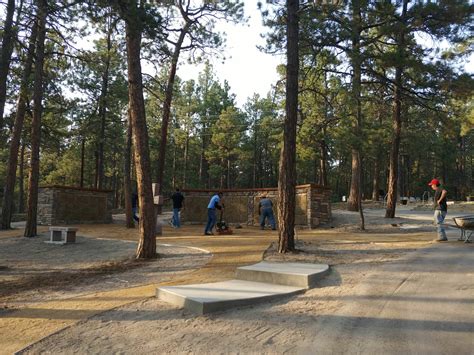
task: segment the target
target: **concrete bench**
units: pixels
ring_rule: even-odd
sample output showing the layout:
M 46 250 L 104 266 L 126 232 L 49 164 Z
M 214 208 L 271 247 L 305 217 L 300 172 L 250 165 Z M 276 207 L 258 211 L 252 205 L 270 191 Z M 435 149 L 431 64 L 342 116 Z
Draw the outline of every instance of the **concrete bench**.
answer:
M 49 228 L 50 234 L 50 238 L 49 243 L 59 244 L 74 243 L 75 243 L 76 238 L 76 234 L 77 228 L 60 226 L 56 226 L 58 227 L 51 227 Z

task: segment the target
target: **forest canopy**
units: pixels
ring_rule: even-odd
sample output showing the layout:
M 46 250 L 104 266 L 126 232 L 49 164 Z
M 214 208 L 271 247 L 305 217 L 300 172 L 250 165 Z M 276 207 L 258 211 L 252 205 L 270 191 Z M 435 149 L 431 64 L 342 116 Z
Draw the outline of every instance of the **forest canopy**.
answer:
M 253 93 L 249 82 L 247 103 L 239 108 L 230 83 L 215 71 L 212 64 L 216 57 L 225 57 L 225 34 L 219 32 L 218 21 L 245 22 L 243 3 L 237 0 L 145 2 L 141 4 L 129 0 L 101 1 L 82 1 L 10 0 L 1 2 L 0 121 L 0 186 L 7 186 L 8 163 L 15 167 L 11 202 L 14 212 L 25 212 L 28 172 L 38 155 L 38 184 L 56 184 L 114 190 L 114 207 L 123 207 L 125 199 L 124 180 L 128 170 L 132 186 L 137 179 L 127 133 L 130 99 L 126 40 L 130 33 L 139 33 L 142 65 L 154 68 L 154 75 L 142 74 L 147 141 L 151 180 L 161 182 L 162 193 L 167 194 L 175 188 L 228 188 L 277 186 L 279 158 L 284 132 L 286 66 L 275 68 L 281 76 L 264 97 Z M 349 195 L 357 182 L 362 199 L 377 199 L 389 190 L 391 152 L 394 139 L 394 110 L 399 110 L 399 145 L 396 152 L 399 196 L 420 197 L 428 190 L 427 182 L 436 177 L 449 187 L 451 198 L 464 199 L 474 193 L 474 137 L 473 76 L 464 68 L 466 60 L 472 59 L 472 5 L 467 1 L 410 2 L 406 1 L 354 1 L 339 2 L 299 1 L 299 64 L 296 162 L 297 184 L 314 183 L 331 187 L 334 201 Z M 277 1 L 257 4 L 268 30 L 266 52 L 282 53 L 285 46 L 286 8 Z M 180 66 L 206 63 L 195 80 L 180 79 Z M 353 170 L 360 169 L 361 180 L 354 180 Z

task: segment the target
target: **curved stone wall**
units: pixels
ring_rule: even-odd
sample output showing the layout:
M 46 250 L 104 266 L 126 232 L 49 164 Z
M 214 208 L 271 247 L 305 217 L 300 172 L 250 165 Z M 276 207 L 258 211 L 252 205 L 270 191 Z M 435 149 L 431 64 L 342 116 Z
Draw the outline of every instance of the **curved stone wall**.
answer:
M 273 201 L 275 218 L 276 218 L 277 188 L 260 188 L 256 189 L 207 190 L 201 189 L 183 189 L 182 191 L 185 196 L 185 207 L 181 214 L 182 223 L 195 224 L 204 224 L 207 219 L 207 207 L 210 197 L 220 190 L 224 193 L 223 200 L 225 205 L 224 220 L 229 223 L 237 223 L 247 225 L 258 225 L 258 205 L 260 196 L 264 194 Z M 296 200 L 295 221 L 296 225 L 310 228 L 314 228 L 331 220 L 331 207 L 330 203 L 331 191 L 329 188 L 313 184 L 296 186 Z

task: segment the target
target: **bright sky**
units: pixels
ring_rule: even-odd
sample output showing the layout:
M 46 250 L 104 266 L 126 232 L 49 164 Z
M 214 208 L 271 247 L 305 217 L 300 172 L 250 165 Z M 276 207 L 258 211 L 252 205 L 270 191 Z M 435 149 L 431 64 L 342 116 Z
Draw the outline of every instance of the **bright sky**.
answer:
M 226 59 L 223 64 L 222 58 L 207 58 L 213 66 L 217 79 L 223 84 L 224 80 L 228 81 L 232 92 L 236 97 L 237 106 L 242 108 L 248 97 L 252 97 L 254 93 L 258 93 L 262 98 L 266 96 L 278 79 L 276 67 L 283 62 L 284 58 L 263 53 L 257 49 L 257 45 L 263 46 L 266 40 L 260 36 L 267 30 L 262 24 L 261 14 L 257 7 L 257 0 L 243 0 L 245 16 L 249 21 L 245 24 L 218 23 L 218 30 L 226 34 L 226 45 L 223 50 Z M 184 80 L 197 79 L 199 74 L 204 69 L 204 65 L 190 65 L 183 54 L 178 68 L 177 75 Z M 78 48 L 88 49 L 92 48 L 92 40 L 98 37 L 97 33 L 83 38 L 78 38 L 76 44 Z M 155 71 L 152 66 L 143 61 L 142 70 L 147 73 L 153 75 Z
M 229 23 L 220 25 L 218 29 L 226 33 L 227 40 L 225 51 L 226 60 L 222 64 L 220 59 L 209 59 L 212 64 L 220 82 L 228 81 L 231 88 L 232 93 L 236 94 L 237 106 L 242 107 L 249 97 L 257 93 L 264 98 L 271 89 L 271 85 L 276 83 L 278 79 L 276 67 L 283 62 L 283 58 L 263 53 L 257 49 L 257 45 L 263 46 L 266 40 L 260 37 L 266 30 L 262 23 L 260 11 L 257 8 L 257 1 L 253 0 L 244 0 L 245 15 L 250 18 L 247 24 L 243 25 L 234 25 Z M 197 66 L 186 64 L 182 64 L 178 69 L 177 75 L 185 80 L 196 79 L 203 66 Z
M 223 50 L 227 59 L 223 64 L 221 58 L 208 58 L 213 66 L 218 79 L 222 83 L 226 80 L 228 81 L 232 92 L 236 95 L 237 106 L 242 108 L 247 99 L 257 92 L 262 98 L 266 96 L 278 79 L 275 67 L 285 61 L 285 57 L 266 54 L 257 49 L 258 45 L 263 46 L 266 40 L 260 36 L 268 30 L 262 24 L 261 14 L 257 7 L 257 0 L 243 0 L 245 16 L 249 18 L 248 23 L 236 25 L 229 23 L 219 23 L 218 30 L 226 34 L 226 46 Z M 204 65 L 193 65 L 187 64 L 183 55 L 177 74 L 182 80 L 197 79 L 200 72 L 204 69 Z M 464 60 L 464 68 L 470 73 L 474 73 L 474 54 Z M 419 38 L 423 41 L 427 42 L 428 46 L 444 48 L 447 44 L 434 42 L 428 38 Z M 79 42 L 79 47 L 87 48 L 91 46 L 90 38 L 82 38 Z M 148 67 L 144 62 L 144 71 L 151 74 L 155 71 Z

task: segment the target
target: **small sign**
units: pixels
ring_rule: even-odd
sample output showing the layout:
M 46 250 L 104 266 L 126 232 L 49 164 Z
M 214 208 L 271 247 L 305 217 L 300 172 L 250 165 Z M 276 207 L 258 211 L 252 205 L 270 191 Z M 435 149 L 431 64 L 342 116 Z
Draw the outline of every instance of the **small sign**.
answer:
M 155 197 L 159 195 L 159 184 L 157 183 L 152 183 L 152 186 L 153 196 L 155 196 Z
M 164 200 L 162 195 L 157 195 L 159 196 L 154 196 L 153 198 L 155 206 L 156 205 L 163 205 Z

